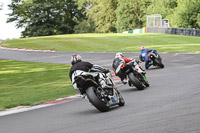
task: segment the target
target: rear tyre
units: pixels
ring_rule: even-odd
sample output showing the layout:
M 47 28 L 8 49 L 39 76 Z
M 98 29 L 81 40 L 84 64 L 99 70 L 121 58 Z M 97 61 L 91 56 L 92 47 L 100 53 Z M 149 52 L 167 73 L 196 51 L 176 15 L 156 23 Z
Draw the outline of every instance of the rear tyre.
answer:
M 159 59 L 154 59 L 154 60 L 156 63 L 160 68 L 164 68 L 164 66 L 161 61 L 157 60 Z
M 95 106 L 99 111 L 104 112 L 108 111 L 110 108 L 108 105 L 108 103 L 105 99 L 104 103 L 100 98 L 96 92 L 97 91 L 96 87 L 92 86 L 93 87 L 89 87 L 86 91 L 86 94 L 91 104 Z
M 140 81 L 136 78 L 132 72 L 131 73 L 130 72 L 128 76 L 130 81 L 138 90 L 143 90 L 144 88 L 144 87 Z

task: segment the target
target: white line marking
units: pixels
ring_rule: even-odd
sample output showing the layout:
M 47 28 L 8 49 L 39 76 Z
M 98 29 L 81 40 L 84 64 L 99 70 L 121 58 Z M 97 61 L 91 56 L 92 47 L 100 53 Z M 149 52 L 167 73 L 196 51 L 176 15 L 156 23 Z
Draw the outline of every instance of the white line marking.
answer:
M 172 56 L 176 56 L 180 53 L 177 53 Z
M 18 108 L 9 109 L 4 111 L 0 111 L 0 116 L 4 116 L 17 113 L 28 111 L 37 109 L 46 107 L 55 105 L 57 104 L 39 104 L 41 105 L 30 106 L 26 107 Z M 54 101 L 69 99 L 70 98 L 76 98 L 74 99 L 79 98 L 80 98 L 80 95 L 78 94 L 76 95 L 75 95 L 63 98 L 60 98 Z
M 0 49 L 11 50 L 23 51 L 36 52 L 34 51 L 45 52 L 55 52 L 55 50 L 41 50 L 27 49 L 13 48 L 9 48 L 0 46 Z
M 4 116 L 17 113 L 28 111 L 41 108 L 49 106 L 53 106 L 50 104 L 43 104 L 41 105 L 40 105 L 28 107 L 17 109 L 13 109 L 7 110 L 0 112 L 0 116 Z

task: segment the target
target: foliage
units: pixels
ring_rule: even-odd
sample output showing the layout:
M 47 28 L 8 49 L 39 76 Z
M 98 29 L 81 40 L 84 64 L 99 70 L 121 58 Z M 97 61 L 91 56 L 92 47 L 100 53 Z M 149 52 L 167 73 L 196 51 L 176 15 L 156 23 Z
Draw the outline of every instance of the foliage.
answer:
M 96 3 L 97 4 L 94 4 L 88 12 L 88 17 L 92 19 L 95 23 L 96 27 L 96 32 L 108 33 L 109 32 L 116 32 L 116 28 L 115 26 L 116 20 L 116 16 L 115 11 L 117 7 L 117 0 L 97 0 Z
M 96 28 L 94 21 L 90 18 L 86 20 L 84 20 L 74 27 L 75 34 L 76 33 L 93 33 L 95 30 L 95 26 Z
M 149 4 L 150 4 L 149 1 L 145 0 L 118 0 L 118 6 L 116 11 L 117 17 L 117 23 L 116 28 L 117 26 L 117 31 L 120 32 L 128 30 L 130 30 L 143 27 L 145 24 L 144 25 L 145 20 L 144 18 L 146 9 Z
M 9 6 L 12 11 L 13 12 L 9 14 L 9 18 L 7 22 L 10 22 L 17 21 L 17 27 L 25 27 L 25 29 L 22 33 L 23 37 L 43 36 L 50 35 L 64 34 L 73 33 L 74 31 L 74 27 L 77 23 L 78 20 L 84 17 L 84 16 L 81 11 L 82 10 L 78 10 L 78 7 L 74 0 L 57 0 L 56 2 L 51 0 L 13 0 L 13 1 Z
M 21 27 L 25 27 L 25 30 L 23 32 L 23 37 L 41 36 L 52 35 L 64 34 L 79 33 L 113 33 L 125 31 L 144 27 L 146 24 L 146 15 L 155 14 L 161 14 L 163 19 L 169 19 L 170 25 L 171 27 L 192 28 L 200 28 L 200 0 L 59 0 L 55 1 L 49 0 L 12 0 L 12 3 L 10 4 L 10 8 L 13 12 L 9 14 L 10 18 L 9 17 L 8 22 L 16 22 L 18 28 Z
M 170 24 L 172 27 L 191 28 L 199 28 L 200 22 L 200 7 L 199 0 L 123 0 L 111 1 L 118 5 L 113 8 L 109 4 L 110 1 L 106 1 L 102 0 L 103 1 L 97 0 L 94 3 L 94 0 L 82 0 L 82 3 L 84 3 L 84 7 L 90 8 L 85 11 L 88 16 L 92 16 L 92 18 L 95 22 L 96 27 L 96 31 L 105 32 L 107 32 L 101 25 L 103 25 L 110 24 L 104 20 L 108 20 L 104 18 L 109 18 L 110 12 L 104 10 L 109 9 L 115 10 L 115 15 L 113 12 L 112 16 L 112 18 L 109 22 L 112 22 L 113 25 L 115 25 L 115 30 L 116 28 L 118 33 L 119 32 L 130 30 L 138 28 L 145 26 L 146 19 L 146 15 L 155 14 L 161 14 L 163 18 L 168 19 L 170 20 Z M 102 18 L 99 21 L 98 18 Z M 112 32 L 112 31 L 107 30 L 109 31 L 108 32 Z M 107 5 L 104 3 L 108 3 Z
M 168 18 L 168 16 L 172 14 L 177 6 L 177 0 L 152 0 L 152 2 L 148 7 L 146 13 L 147 15 L 156 14 L 161 14 L 162 16 L 162 18 Z
M 198 0 L 178 0 L 178 5 L 175 11 L 172 16 L 171 21 L 172 19 L 172 23 L 175 27 L 190 28 L 200 28 L 200 1 Z
M 75 33 L 94 33 L 96 28 L 96 26 L 94 20 L 88 17 L 88 13 L 91 8 L 92 7 L 97 4 L 96 0 L 76 0 L 78 7 L 78 9 L 82 10 L 82 12 L 85 16 L 84 20 L 80 20 L 76 26 L 74 28 Z

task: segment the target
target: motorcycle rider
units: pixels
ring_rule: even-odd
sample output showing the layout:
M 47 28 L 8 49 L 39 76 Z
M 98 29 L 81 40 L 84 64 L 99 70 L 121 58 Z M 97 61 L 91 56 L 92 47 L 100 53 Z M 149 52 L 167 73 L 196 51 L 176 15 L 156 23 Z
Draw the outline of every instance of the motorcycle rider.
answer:
M 144 62 L 145 60 L 145 68 L 148 69 L 152 64 L 150 62 L 148 55 L 150 52 L 155 52 L 153 53 L 158 54 L 156 50 L 152 49 L 146 49 L 143 45 L 141 48 L 140 46 L 141 53 L 140 51 L 139 57 L 140 61 Z
M 71 56 L 71 62 L 72 66 L 69 73 L 70 79 L 72 83 L 74 88 L 82 94 L 80 91 L 80 89 L 78 88 L 74 78 L 79 75 L 83 75 L 86 74 L 94 76 L 94 77 L 99 76 L 98 81 L 99 79 L 99 84 L 100 84 L 102 88 L 109 88 L 113 87 L 106 84 L 105 74 L 109 72 L 110 72 L 109 69 L 101 67 L 102 66 L 91 64 L 93 63 L 82 61 L 82 57 L 78 54 L 76 54 Z M 93 72 L 90 72 L 91 71 Z
M 115 59 L 113 61 L 112 68 L 115 73 L 116 76 L 120 77 L 120 78 L 122 82 L 122 83 L 126 84 L 128 81 L 127 77 L 126 76 L 126 72 L 125 74 L 126 70 L 127 70 L 132 67 L 133 64 L 138 72 L 139 72 L 143 74 L 147 74 L 146 73 L 139 65 L 139 61 L 138 61 L 135 59 L 131 59 L 124 57 L 122 53 L 118 52 L 119 53 L 116 53 Z M 132 65 L 131 63 L 132 61 Z

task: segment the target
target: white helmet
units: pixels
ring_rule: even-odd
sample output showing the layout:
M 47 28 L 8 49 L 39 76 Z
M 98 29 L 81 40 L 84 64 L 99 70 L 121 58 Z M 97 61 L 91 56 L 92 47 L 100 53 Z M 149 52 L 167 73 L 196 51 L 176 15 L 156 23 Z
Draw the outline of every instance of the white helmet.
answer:
M 117 52 L 115 58 L 117 58 L 124 57 L 122 53 L 118 52 L 118 54 Z

